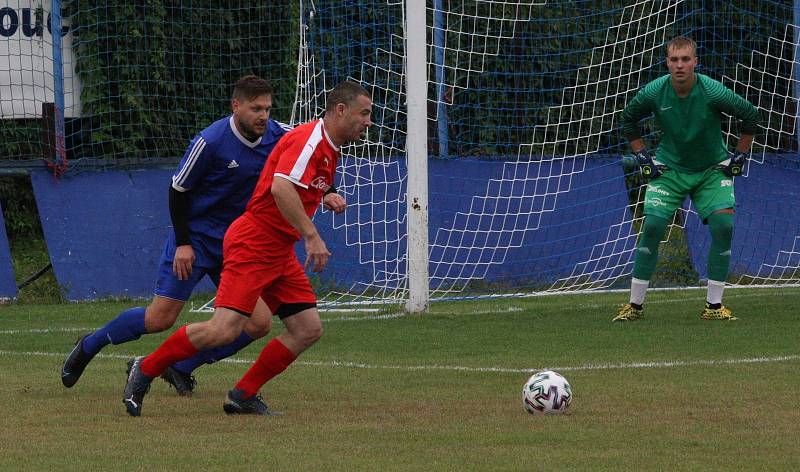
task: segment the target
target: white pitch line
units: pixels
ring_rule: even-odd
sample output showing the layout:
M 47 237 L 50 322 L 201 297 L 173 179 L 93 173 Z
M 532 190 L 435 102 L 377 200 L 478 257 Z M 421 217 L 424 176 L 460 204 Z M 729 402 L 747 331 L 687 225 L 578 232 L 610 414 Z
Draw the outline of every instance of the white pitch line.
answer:
M 486 367 L 476 367 L 445 365 L 419 365 L 413 366 L 391 365 L 373 365 L 361 363 L 334 361 L 308 361 L 302 362 L 303 366 L 338 367 L 364 369 L 404 370 L 413 371 L 444 370 L 449 371 L 476 372 L 519 373 L 535 372 L 545 370 L 568 371 L 590 371 L 618 369 L 666 368 L 705 365 L 730 365 L 760 363 L 774 363 L 800 360 L 800 355 L 788 355 L 786 356 L 750 358 L 738 359 L 706 360 L 688 361 L 660 361 L 614 364 L 588 364 L 580 366 L 521 368 Z
M 59 332 L 82 332 L 87 333 L 95 330 L 98 328 L 79 328 L 42 328 L 41 329 L 35 328 L 27 329 L 5 330 L 0 330 L 0 334 L 37 334 Z
M 680 303 L 690 301 L 694 301 L 705 302 L 705 295 L 701 294 L 696 297 L 675 298 L 660 300 L 655 300 L 644 302 L 648 305 L 653 304 L 659 304 Z M 726 300 L 734 298 L 774 298 L 775 294 L 760 293 L 756 294 L 737 294 L 727 294 L 723 297 Z
M 345 321 L 363 321 L 378 320 L 393 319 L 403 317 L 407 315 L 406 313 L 396 313 L 392 314 L 375 315 L 361 316 L 348 316 L 332 318 L 321 318 L 322 322 Z
M 448 311 L 433 311 L 417 316 L 422 317 L 427 315 L 458 316 L 493 315 L 511 314 L 523 312 L 527 309 L 517 306 L 510 306 L 495 310 L 488 310 L 464 312 Z M 386 314 L 358 316 L 347 316 L 328 318 L 321 318 L 323 323 L 343 321 L 370 321 L 396 319 L 409 316 L 409 313 L 399 312 Z M 0 330 L 0 335 L 7 334 L 28 334 L 62 332 L 81 332 L 88 333 L 100 328 L 40 328 L 12 330 Z M 606 308 L 613 309 L 620 303 L 608 302 L 606 303 L 581 303 L 552 311 L 574 311 L 578 309 L 602 309 Z M 701 296 L 675 299 L 647 301 L 647 305 L 680 303 L 690 301 L 698 301 L 704 298 Z M 725 299 L 734 298 L 752 298 L 772 296 L 771 294 L 727 295 Z
M 656 368 L 665 368 L 699 366 L 718 366 L 769 363 L 791 362 L 800 360 L 800 355 L 782 355 L 784 356 L 707 360 L 683 361 L 656 361 L 627 363 L 587 364 L 576 366 L 546 366 L 526 368 L 480 367 L 445 365 L 390 365 L 372 364 L 344 361 L 298 361 L 294 364 L 315 367 L 326 367 L 377 370 L 431 371 L 449 371 L 487 373 L 530 373 L 545 370 L 552 370 L 565 372 L 574 371 L 594 371 L 618 369 L 622 370 Z M 22 356 L 55 357 L 64 358 L 68 353 L 59 353 L 36 351 L 16 351 L 0 350 L 0 356 Z M 137 354 L 98 354 L 96 358 L 119 359 L 130 359 Z M 254 359 L 224 359 L 219 362 L 234 364 L 252 364 Z

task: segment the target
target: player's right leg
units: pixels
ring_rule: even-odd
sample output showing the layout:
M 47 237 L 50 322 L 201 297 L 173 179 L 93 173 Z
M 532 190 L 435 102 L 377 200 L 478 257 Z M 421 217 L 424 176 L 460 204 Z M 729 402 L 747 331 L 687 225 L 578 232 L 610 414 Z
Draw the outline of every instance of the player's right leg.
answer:
M 170 336 L 151 354 L 143 358 L 137 358 L 131 366 L 124 393 L 123 401 L 129 414 L 133 416 L 140 416 L 144 396 L 147 392 L 153 379 L 159 376 L 171 365 L 178 361 L 190 358 L 201 350 L 211 348 L 232 342 L 241 332 L 248 318 L 239 312 L 223 307 L 217 307 L 211 319 L 205 322 L 193 323 L 182 327 Z
M 284 371 L 302 353 L 318 341 L 323 333 L 322 324 L 315 303 L 294 303 L 282 305 L 277 312 L 286 328 L 284 332 L 268 342 L 255 362 L 226 397 L 223 408 L 227 414 L 250 414 L 271 416 L 279 414 L 269 409 L 258 392 L 264 384 Z
M 78 341 L 63 363 L 61 377 L 65 387 L 72 387 L 79 379 L 90 361 L 108 344 L 120 344 L 139 339 L 142 335 L 164 331 L 173 325 L 195 286 L 206 273 L 203 268 L 194 267 L 190 279 L 179 281 L 172 271 L 172 262 L 166 257 L 162 257 L 153 301 L 146 307 L 135 307 L 124 311 L 101 328 L 85 336 Z
M 257 394 L 264 384 L 283 372 L 302 353 L 318 341 L 324 332 L 317 308 L 316 298 L 304 269 L 292 254 L 292 261 L 284 267 L 282 277 L 262 293 L 262 297 L 283 323 L 286 330 L 267 343 L 252 366 L 229 393 L 223 406 L 225 412 L 229 414 L 248 414 L 269 415 L 269 410 Z
M 124 311 L 98 330 L 79 339 L 63 363 L 61 375 L 62 382 L 65 387 L 71 387 L 78 381 L 88 364 L 101 349 L 110 343 L 116 345 L 139 339 L 142 335 L 162 331 L 172 326 L 183 306 L 184 302 L 156 296 L 148 307 L 135 307 Z
M 629 303 L 622 306 L 612 321 L 614 322 L 639 320 L 644 316 L 643 304 L 650 279 L 655 269 L 658 257 L 658 250 L 660 242 L 664 235 L 668 226 L 669 220 L 657 215 L 646 215 L 636 254 L 633 276 L 631 283 L 630 299 Z
M 622 306 L 612 321 L 617 322 L 638 320 L 644 316 L 643 304 L 649 283 L 657 263 L 659 245 L 675 212 L 689 193 L 691 189 L 691 182 L 687 182 L 686 175 L 678 171 L 671 169 L 647 184 L 644 202 L 644 211 L 645 217 L 636 251 L 629 303 Z

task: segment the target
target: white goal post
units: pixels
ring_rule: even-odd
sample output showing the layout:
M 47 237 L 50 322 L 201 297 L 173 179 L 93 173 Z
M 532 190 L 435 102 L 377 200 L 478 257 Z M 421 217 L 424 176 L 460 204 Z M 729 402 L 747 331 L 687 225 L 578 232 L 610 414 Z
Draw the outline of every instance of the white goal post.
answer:
M 407 79 L 406 83 L 407 115 L 408 119 L 407 126 L 406 150 L 408 165 L 407 199 L 408 231 L 408 300 L 405 306 L 406 311 L 413 313 L 426 311 L 429 303 L 428 245 L 428 201 L 427 96 L 428 89 L 426 51 L 427 47 L 426 0 L 406 0 L 406 67 Z

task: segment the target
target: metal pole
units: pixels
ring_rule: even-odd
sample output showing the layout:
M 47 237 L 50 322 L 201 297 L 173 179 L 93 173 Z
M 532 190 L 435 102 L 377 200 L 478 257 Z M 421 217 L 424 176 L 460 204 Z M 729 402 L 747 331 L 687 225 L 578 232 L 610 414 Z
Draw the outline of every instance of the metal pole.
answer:
M 428 157 L 427 144 L 427 80 L 426 57 L 426 0 L 406 0 L 406 21 L 405 25 L 406 61 L 407 138 L 406 145 L 408 170 L 407 189 L 407 215 L 408 277 L 409 297 L 406 304 L 406 311 L 413 313 L 427 311 L 429 298 L 428 263 L 428 216 L 427 161 Z
M 63 68 L 62 43 L 62 33 L 61 0 L 51 0 L 51 20 L 50 25 L 52 41 L 53 57 L 54 101 L 55 107 L 54 126 L 56 147 L 55 164 L 56 172 L 63 171 L 66 165 L 65 134 L 64 111 L 64 91 Z
M 445 58 L 444 50 L 445 46 L 445 25 L 443 7 L 442 8 L 443 0 L 435 0 L 434 17 L 434 58 L 436 66 L 437 102 L 437 115 L 439 156 L 442 160 L 448 158 L 449 152 L 449 134 L 448 130 L 449 126 L 447 112 L 447 106 L 444 62 Z
M 797 65 L 800 63 L 800 53 L 798 45 L 800 44 L 800 0 L 795 0 L 794 3 L 793 16 L 794 48 L 794 67 L 793 67 L 795 79 L 794 86 L 794 97 L 800 104 L 800 66 Z M 798 153 L 800 153 L 800 123 L 800 106 L 796 107 L 795 127 L 797 135 L 798 147 Z

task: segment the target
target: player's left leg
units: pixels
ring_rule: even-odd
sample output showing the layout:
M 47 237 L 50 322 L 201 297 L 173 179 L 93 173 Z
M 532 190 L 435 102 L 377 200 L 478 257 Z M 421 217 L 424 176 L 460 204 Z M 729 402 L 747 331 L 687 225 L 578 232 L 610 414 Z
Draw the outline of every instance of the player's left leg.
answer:
M 716 170 L 708 170 L 705 175 L 702 183 L 692 197 L 700 216 L 709 227 L 711 239 L 707 262 L 708 284 L 706 304 L 700 318 L 710 320 L 736 320 L 729 309 L 722 304 L 722 297 L 729 269 L 732 243 L 735 199 L 733 187 L 733 179 Z
M 707 267 L 708 275 L 707 301 L 701 318 L 711 320 L 736 320 L 737 318 L 733 316 L 731 310 L 722 304 L 722 297 L 729 269 L 733 228 L 733 209 L 724 209 L 711 214 L 707 219 L 711 237 L 711 245 L 709 250 Z
M 196 381 L 192 373 L 199 367 L 205 364 L 211 364 L 223 359 L 229 357 L 247 346 L 257 339 L 264 337 L 271 330 L 272 322 L 272 314 L 264 301 L 260 297 L 250 318 L 237 338 L 232 342 L 225 345 L 201 351 L 189 358 L 168 367 L 161 376 L 176 389 L 177 393 L 182 396 L 188 396 L 192 394 Z
M 253 365 L 229 393 L 223 407 L 227 414 L 252 414 L 269 415 L 269 410 L 260 398 L 258 392 L 263 385 L 282 372 L 303 352 L 319 340 L 323 333 L 322 324 L 316 306 L 316 298 L 303 268 L 293 254 L 293 260 L 285 267 L 283 275 L 262 292 L 262 297 L 284 323 L 286 330 L 268 342 Z
M 319 340 L 323 333 L 322 324 L 316 306 L 307 307 L 312 304 L 303 303 L 283 304 L 277 311 L 287 330 L 268 342 L 255 362 L 236 385 L 228 394 L 223 406 L 226 413 L 231 414 L 251 414 L 270 415 L 275 413 L 269 410 L 258 395 L 259 391 L 264 384 L 284 371 L 302 353 Z
M 187 396 L 191 394 L 196 383 L 192 372 L 201 365 L 213 363 L 230 356 L 239 351 L 257 339 L 266 335 L 271 330 L 272 314 L 265 302 L 257 296 L 260 290 L 256 289 L 252 295 L 248 295 L 244 298 L 257 297 L 255 305 L 244 328 L 232 342 L 224 345 L 202 350 L 193 356 L 168 367 L 161 376 L 175 388 L 177 393 L 182 396 Z M 226 292 L 231 293 L 231 282 L 242 279 L 237 273 L 231 274 L 231 271 L 236 271 L 236 265 L 233 259 L 229 256 L 228 267 L 227 285 L 223 291 L 223 302 L 228 303 L 224 300 Z M 219 270 L 208 272 L 209 278 L 219 288 L 223 277 Z M 245 281 L 242 285 L 257 286 L 256 280 Z M 246 269 L 245 273 L 249 276 L 253 275 L 254 270 Z M 216 302 L 220 300 L 218 289 L 218 296 Z M 239 300 L 237 295 L 233 300 Z M 244 291 L 249 292 L 250 288 Z M 220 260 L 220 270 L 222 265 Z M 238 293 L 238 289 L 233 292 Z

